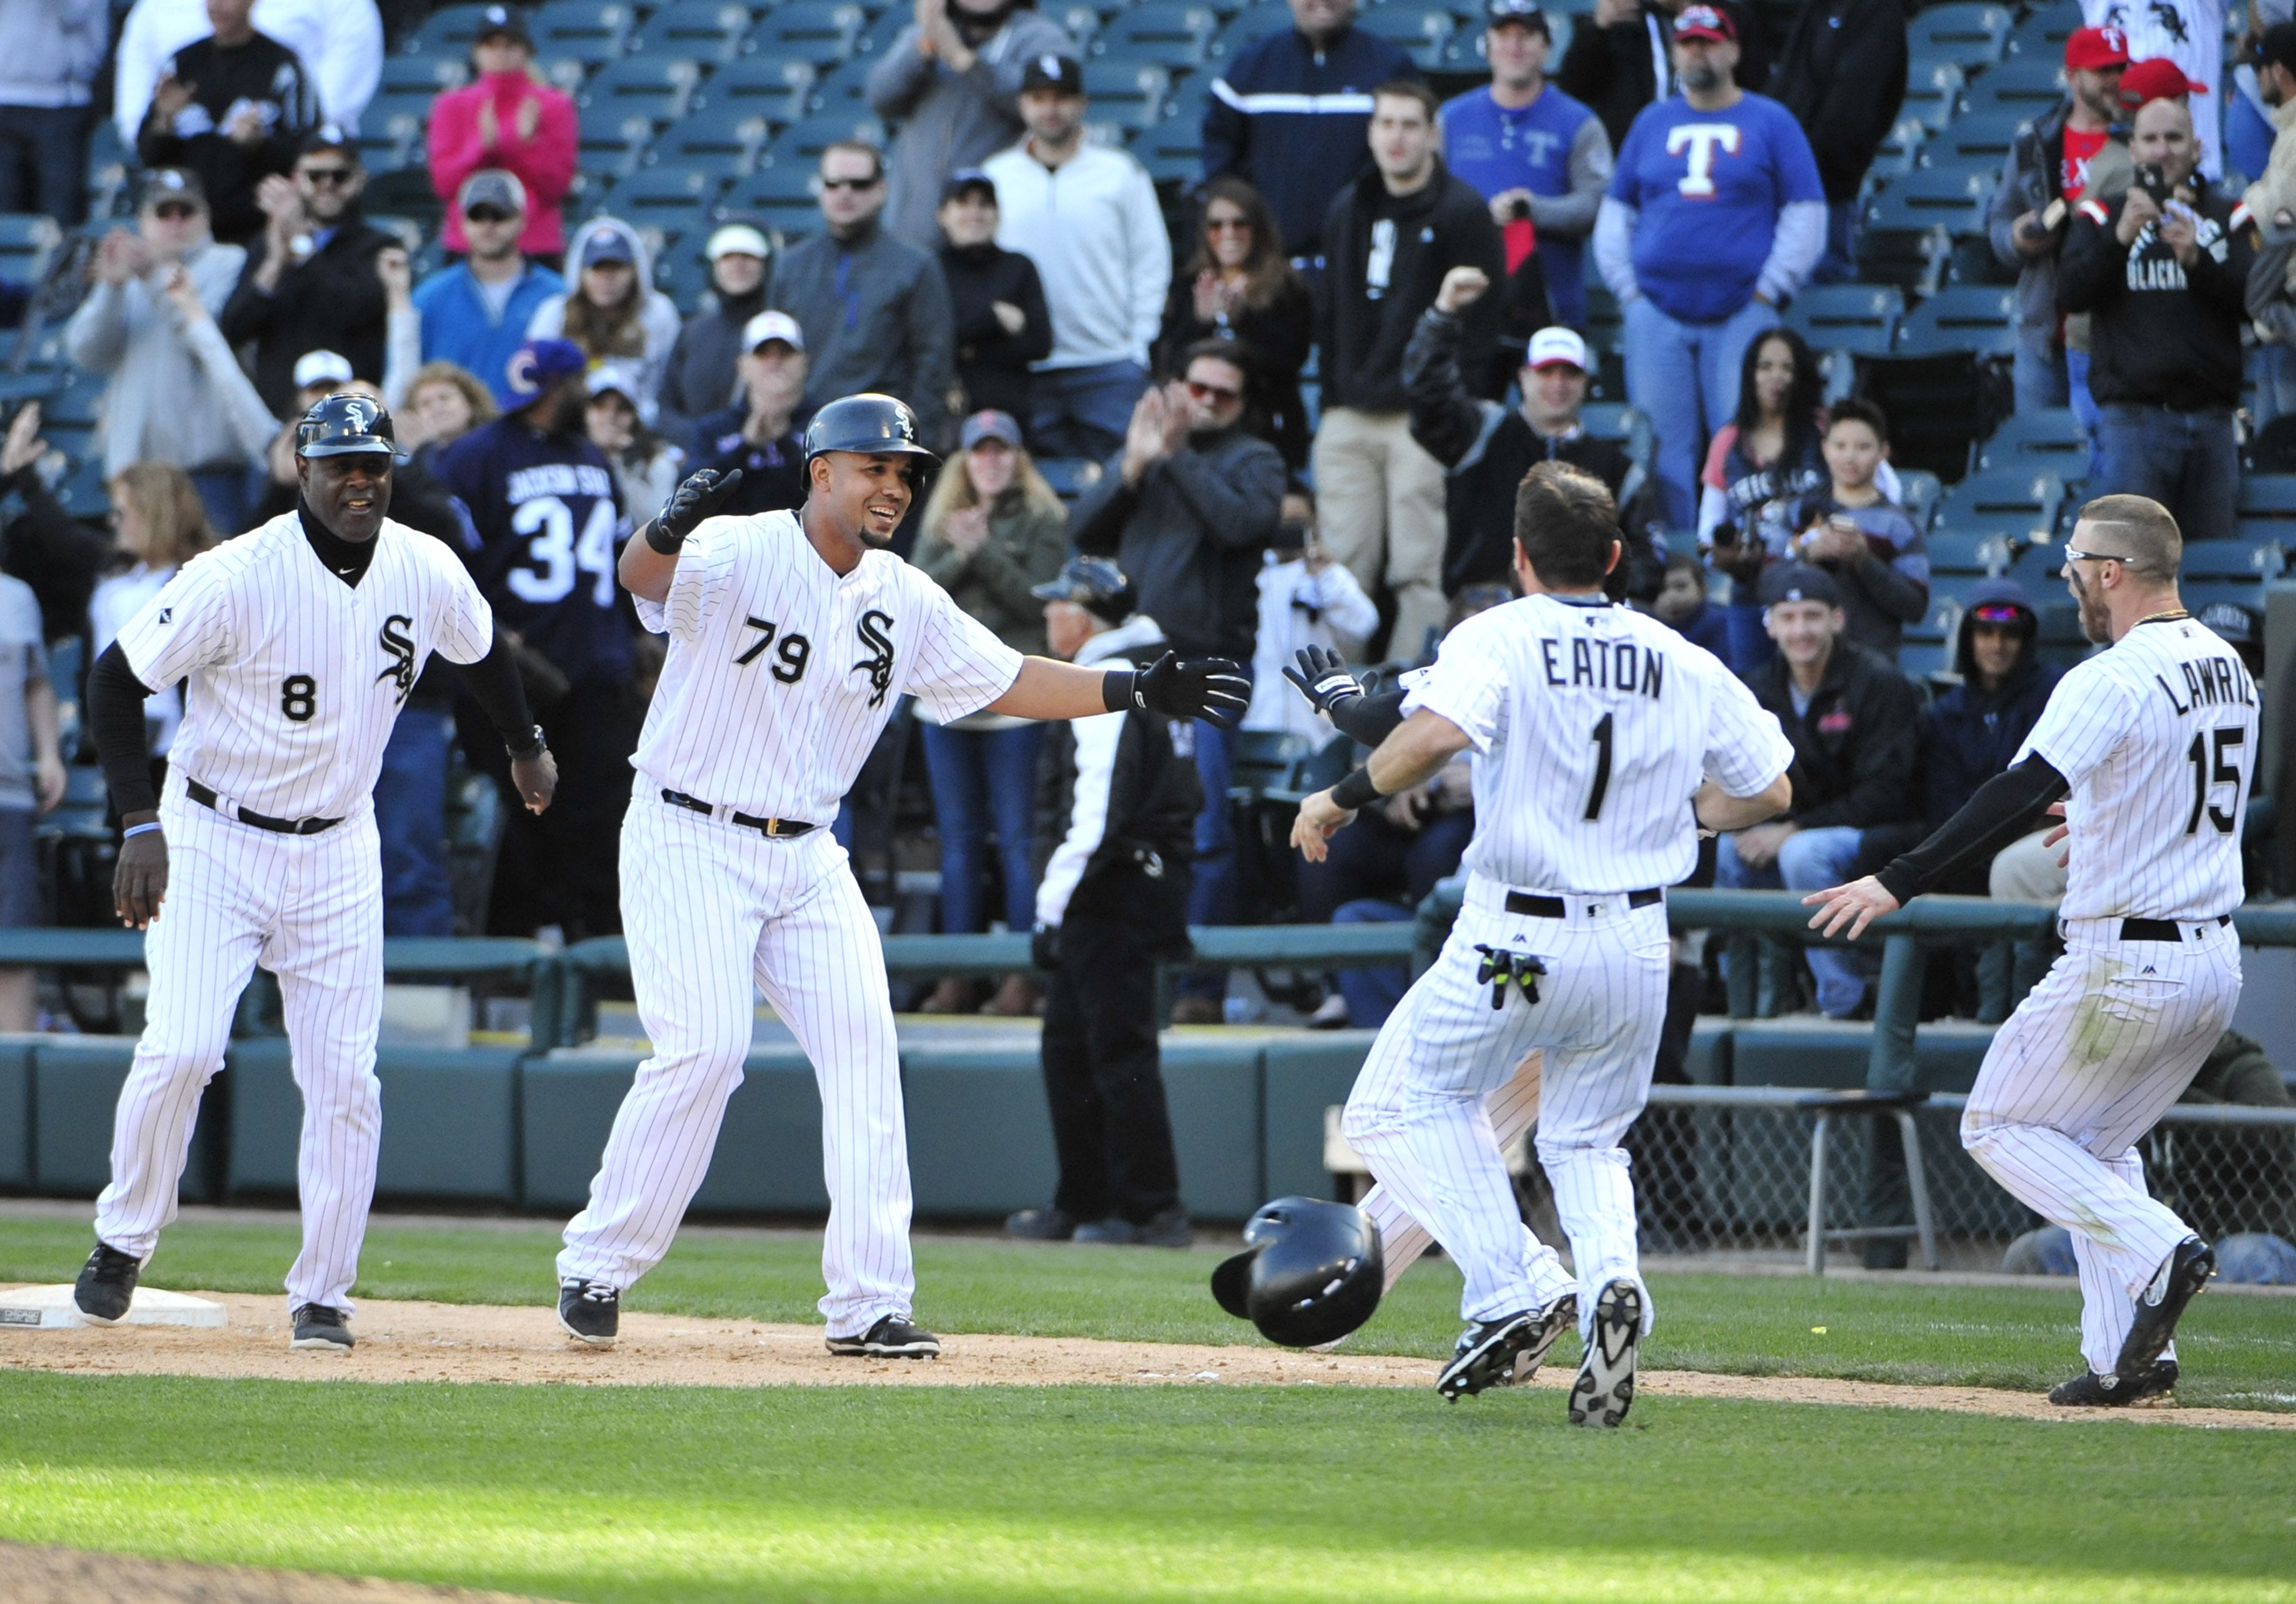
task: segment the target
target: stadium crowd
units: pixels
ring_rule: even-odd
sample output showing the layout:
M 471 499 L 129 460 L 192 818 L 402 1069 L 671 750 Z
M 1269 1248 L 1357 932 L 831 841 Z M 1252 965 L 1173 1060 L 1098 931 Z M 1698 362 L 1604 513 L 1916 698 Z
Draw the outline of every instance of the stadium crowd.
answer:
M 1533 0 L 1482 0 L 1473 82 L 1435 89 L 1411 50 L 1343 0 L 1290 0 L 1291 20 L 1226 57 L 1202 101 L 1200 170 L 1177 182 L 1101 133 L 1088 52 L 1056 17 L 1010 0 L 916 0 L 861 89 L 891 138 L 832 137 L 811 154 L 814 218 L 726 210 L 661 261 L 662 228 L 583 200 L 591 122 L 538 61 L 534 20 L 511 7 L 467 8 L 467 64 L 423 119 L 436 233 L 368 210 L 371 107 L 386 55 L 429 8 L 316 0 L 0 0 L 0 213 L 44 213 L 83 243 L 48 285 L 0 285 L 0 313 L 62 316 L 62 387 L 100 388 L 92 440 L 110 526 L 76 516 L 30 387 L 0 447 L 10 516 L 0 539 L 0 924 L 75 915 L 36 875 L 35 823 L 68 790 L 52 662 L 85 662 L 190 557 L 295 505 L 291 422 L 318 397 L 360 389 L 391 406 L 402 450 L 392 514 L 459 551 L 520 644 L 527 691 L 562 766 L 559 805 L 540 819 L 506 804 L 491 887 L 458 898 L 449 873 L 449 777 L 461 761 L 509 786 L 501 750 L 435 672 L 410 692 L 377 790 L 392 934 L 617 930 L 615 849 L 631 754 L 660 656 L 612 577 L 617 547 L 697 468 L 742 469 L 740 512 L 794 506 L 806 421 L 829 399 L 871 389 L 906 400 L 948 460 L 898 546 L 1013 647 L 1046 651 L 1048 591 L 1075 553 L 1111 559 L 1128 583 L 1122 640 L 1252 664 L 1255 698 L 1240 730 L 1197 727 L 1191 922 L 1400 919 L 1458 865 L 1473 822 L 1464 762 L 1336 839 L 1328 863 L 1269 874 L 1232 791 L 1338 739 L 1281 675 L 1305 647 L 1394 670 L 1427 660 L 1447 626 L 1509 596 L 1515 488 L 1538 461 L 1582 467 L 1616 496 L 1627 545 L 1612 599 L 1650 610 L 1743 674 L 1797 748 L 1791 812 L 1720 841 L 1704 873 L 1722 886 L 1824 887 L 1886 863 L 2008 764 L 2062 668 L 2054 565 L 2010 564 L 1935 604 L 1929 479 L 1892 465 L 1893 417 L 1815 349 L 1796 297 L 1858 279 L 1867 178 L 1907 96 L 1910 16 L 1897 0 L 1808 0 L 1776 41 L 1742 0 L 1611 0 L 1553 18 Z M 2017 412 L 2071 405 L 2084 428 L 2087 495 L 2141 492 L 2171 507 L 2192 543 L 2232 536 L 2242 475 L 2239 423 L 2296 407 L 2296 23 L 2253 26 L 2226 73 L 2218 0 L 2097 1 L 2062 41 L 2063 97 L 2019 127 L 1990 202 L 1981 274 L 2014 284 Z M 1030 929 L 1067 893 L 1046 861 L 1104 829 L 1108 795 L 1066 774 L 1038 806 L 1043 727 L 983 713 L 945 725 L 898 716 L 837 823 L 880 902 L 931 850 L 903 800 L 914 737 L 929 793 L 942 929 Z M 1871 1009 L 1873 973 L 1850 954 L 1816 950 L 1772 985 L 1836 1018 Z M 2063 884 L 2036 836 L 1956 890 L 2046 898 Z M 1357 970 L 1307 1004 L 1316 1023 L 1378 1023 L 1400 978 Z M 1042 1007 L 1033 977 L 942 983 L 923 1006 L 1022 1014 Z M 127 210 L 86 218 L 96 104 L 107 96 Z M 2261 610 L 2225 601 L 2204 615 L 2264 673 Z M 2013 977 L 1970 973 L 1958 1005 L 1998 1019 Z M 1210 976 L 1176 1004 L 1181 1022 L 1222 1019 L 1225 983 Z M 0 991 L 0 1029 L 30 1025 L 23 978 Z M 181 705 L 169 689 L 150 708 L 160 762 Z

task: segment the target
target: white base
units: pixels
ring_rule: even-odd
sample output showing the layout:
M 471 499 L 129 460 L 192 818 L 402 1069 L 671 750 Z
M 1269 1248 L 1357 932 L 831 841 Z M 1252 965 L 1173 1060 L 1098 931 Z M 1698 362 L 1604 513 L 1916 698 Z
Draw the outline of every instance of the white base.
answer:
M 94 1324 L 81 1315 L 74 1305 L 72 1284 L 19 1288 L 0 1292 L 0 1332 L 17 1330 L 83 1328 Z M 221 1329 L 227 1325 L 226 1308 L 212 1300 L 140 1286 L 133 1296 L 130 1309 L 119 1324 L 174 1326 Z

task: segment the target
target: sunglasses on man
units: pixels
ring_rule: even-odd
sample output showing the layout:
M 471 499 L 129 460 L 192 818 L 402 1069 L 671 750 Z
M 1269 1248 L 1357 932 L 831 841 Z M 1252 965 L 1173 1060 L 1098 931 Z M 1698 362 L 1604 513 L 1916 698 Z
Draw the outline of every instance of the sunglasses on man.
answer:
M 481 224 L 504 223 L 515 220 L 521 215 L 490 205 L 480 205 L 468 209 L 464 214 L 467 221 Z
M 299 177 L 316 187 L 347 184 L 352 178 L 356 170 L 347 166 L 330 166 L 326 167 L 308 167 L 299 169 Z

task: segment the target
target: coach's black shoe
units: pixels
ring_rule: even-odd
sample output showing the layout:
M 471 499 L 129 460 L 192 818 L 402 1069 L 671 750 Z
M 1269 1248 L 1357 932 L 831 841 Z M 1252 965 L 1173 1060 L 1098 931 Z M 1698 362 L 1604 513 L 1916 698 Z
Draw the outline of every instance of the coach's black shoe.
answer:
M 74 1291 L 74 1304 L 81 1317 L 95 1324 L 111 1327 L 127 1314 L 140 1275 L 142 1259 L 99 1242 L 78 1276 Z
M 2124 1386 L 2144 1378 L 2171 1342 L 2178 1321 L 2188 1303 L 2204 1289 L 2216 1269 L 2213 1250 L 2195 1234 L 2178 1243 L 2144 1294 L 2137 1299 L 2134 1322 L 2120 1351 L 2114 1371 Z
M 327 1305 L 308 1303 L 295 1309 L 292 1314 L 293 1330 L 291 1348 L 320 1351 L 349 1351 L 355 1344 L 346 1311 Z
M 1073 1216 L 1056 1207 L 1031 1208 L 1021 1210 L 1008 1215 L 1003 1226 L 1005 1236 L 1026 1240 L 1048 1241 L 1065 1241 L 1071 1239 L 1079 1223 Z
M 2136 1383 L 2124 1383 L 2118 1374 L 2104 1375 L 2086 1371 L 2053 1387 L 2047 1395 L 2051 1404 L 2065 1407 L 2154 1407 L 2173 1403 L 2173 1390 L 2178 1377 L 2178 1365 L 2175 1360 L 2157 1360 Z
M 1456 1344 L 1454 1358 L 1437 1379 L 1436 1390 L 1447 1402 L 1492 1387 L 1528 1383 L 1538 1371 L 1553 1343 L 1578 1319 L 1575 1296 L 1564 1295 L 1543 1311 L 1529 1311 L 1468 1327 Z
M 562 1330 L 570 1338 L 597 1347 L 611 1347 L 617 1339 L 619 1315 L 619 1289 L 602 1282 L 578 1278 L 569 1278 L 561 1281 L 558 1317 Z
M 1620 1424 L 1630 1408 L 1634 1395 L 1637 1351 L 1641 1334 L 1642 1293 L 1635 1282 L 1621 1279 L 1606 1283 L 1597 1297 L 1591 1333 L 1569 1404 L 1569 1419 L 1575 1425 L 1608 1428 Z
M 880 1318 L 865 1333 L 857 1337 L 829 1337 L 826 1340 L 830 1353 L 840 1356 L 927 1359 L 939 1357 L 942 1349 L 938 1337 L 898 1315 Z

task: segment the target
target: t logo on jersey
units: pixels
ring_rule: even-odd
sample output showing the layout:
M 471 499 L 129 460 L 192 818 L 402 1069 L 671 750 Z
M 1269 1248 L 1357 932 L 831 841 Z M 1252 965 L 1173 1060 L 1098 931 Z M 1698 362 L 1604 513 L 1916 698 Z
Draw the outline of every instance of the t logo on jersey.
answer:
M 398 693 L 398 701 L 402 707 L 415 680 L 414 646 L 408 631 L 411 627 L 412 618 L 403 615 L 391 615 L 383 622 L 378 640 L 390 660 L 376 676 L 376 681 L 392 680 Z
M 1677 182 L 1680 194 L 1692 199 L 1709 199 L 1718 192 L 1711 175 L 1717 149 L 1725 154 L 1736 155 L 1741 146 L 1742 133 L 1736 125 L 1685 123 L 1669 129 L 1666 149 L 1670 157 L 1689 150 L 1686 175 Z
M 895 621 L 883 611 L 873 609 L 864 613 L 857 625 L 857 633 L 864 648 L 873 655 L 853 664 L 853 671 L 867 671 L 873 691 L 869 707 L 881 706 L 890 686 L 894 659 L 892 641 L 885 632 Z

